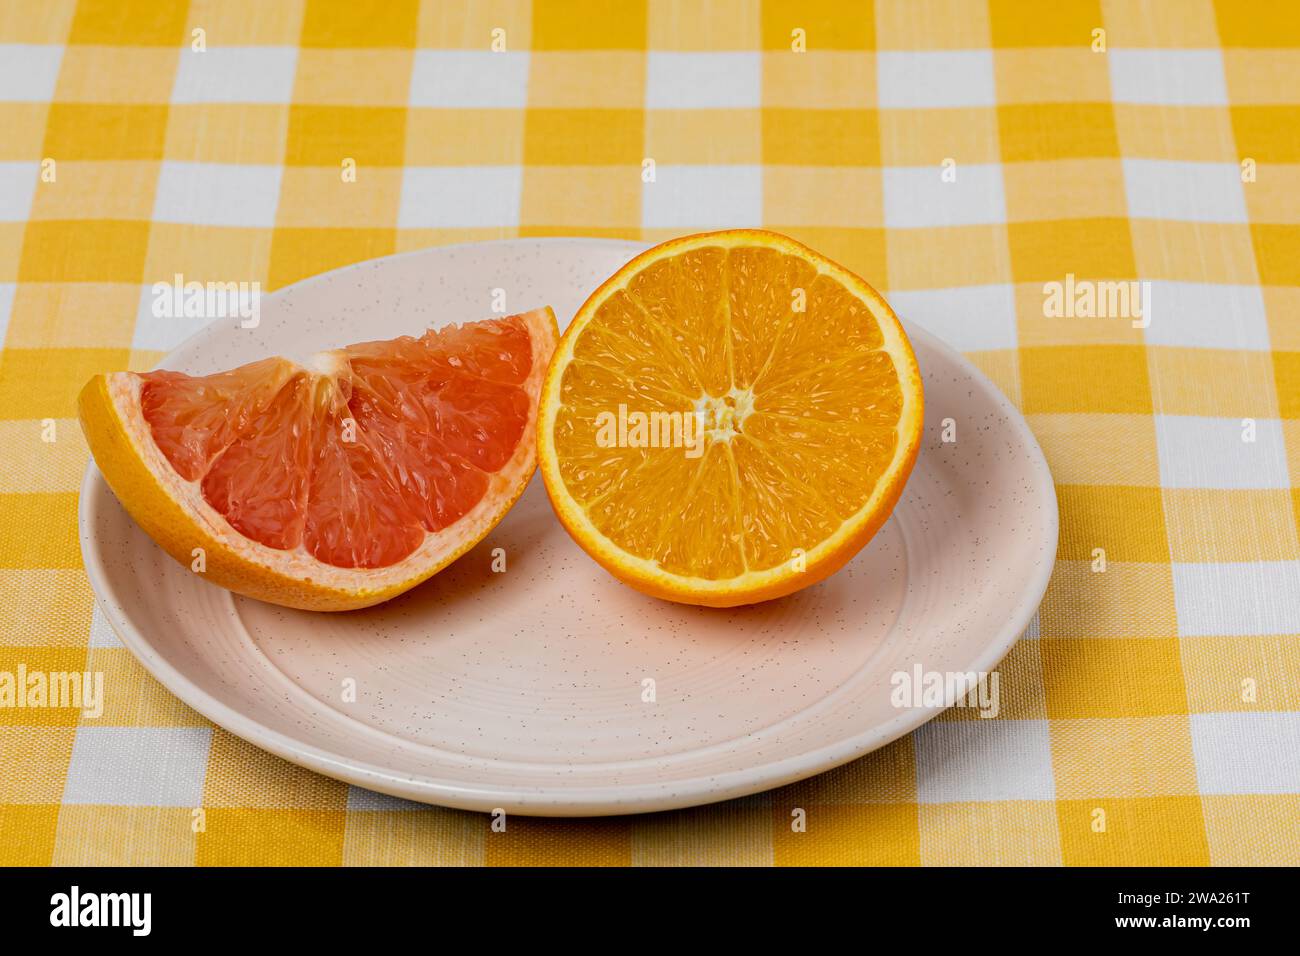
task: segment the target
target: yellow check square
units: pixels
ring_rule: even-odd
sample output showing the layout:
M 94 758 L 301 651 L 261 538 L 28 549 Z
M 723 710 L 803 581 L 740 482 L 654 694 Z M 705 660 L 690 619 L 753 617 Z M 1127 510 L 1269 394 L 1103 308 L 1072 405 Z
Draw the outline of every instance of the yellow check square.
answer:
M 49 106 L 45 103 L 10 103 L 0 102 L 0 127 L 6 131 L 4 137 L 0 137 L 0 162 L 15 161 L 35 161 L 44 158 L 42 147 L 44 139 Z
M 1275 351 L 1272 355 L 1272 368 L 1279 404 L 1279 415 L 1286 419 L 1300 419 L 1300 351 Z M 1292 476 L 1294 481 L 1295 475 L 1293 471 Z
M 992 51 L 998 103 L 1003 106 L 1042 104 L 1086 103 L 1102 105 L 1111 99 L 1110 67 L 1105 54 L 1094 54 L 1085 43 L 1064 47 L 1038 47 L 1000 48 Z
M 277 165 L 284 161 L 290 109 L 287 105 L 202 103 L 173 105 L 169 108 L 165 145 L 166 159 L 174 161 L 267 165 Z
M 1107 559 L 1104 564 L 1090 554 L 1088 559 L 1076 561 L 1058 559 L 1039 613 L 1042 637 L 1079 638 L 1178 637 L 1172 571 L 1166 558 L 1156 562 L 1124 562 Z M 1090 614 L 1079 615 L 1079 607 L 1089 607 Z
M 532 47 L 536 51 L 559 50 L 645 50 L 647 41 L 647 12 L 645 0 L 625 0 L 617 4 L 597 5 L 581 0 L 549 0 L 533 4 Z
M 957 164 L 958 171 L 963 164 L 984 164 L 1000 162 L 1000 152 L 997 113 L 991 108 L 928 108 L 915 110 L 888 109 L 879 111 L 882 163 L 886 166 L 940 166 L 944 159 L 952 158 Z M 1005 182 L 1008 175 L 1009 166 L 1002 169 Z
M 320 105 L 405 107 L 409 99 L 414 51 L 410 49 L 320 49 L 305 48 L 299 51 L 292 100 L 295 105 Z
M 1216 28 L 1216 12 L 1213 0 L 1181 0 L 1173 4 L 1142 2 L 1138 0 L 1107 0 L 1103 5 L 1106 26 L 1112 42 L 1134 49 L 1207 49 L 1217 47 L 1222 40 L 1227 43 Z
M 917 806 L 913 803 L 799 807 L 807 814 L 807 827 L 803 832 L 792 830 L 792 809 L 781 805 L 773 808 L 773 845 L 774 861 L 777 866 L 916 866 L 920 864 L 920 836 Z
M 20 281 L 67 281 L 136 282 L 141 280 L 149 233 L 149 222 L 102 220 L 80 221 L 32 221 L 27 226 L 19 274 Z
M 194 864 L 196 835 L 193 829 L 193 809 L 185 807 L 70 805 L 62 806 L 52 861 L 53 866 L 190 866 Z
M 415 47 L 419 0 L 307 0 L 303 18 L 300 42 L 303 48 L 363 48 L 380 47 L 409 49 Z
M 61 806 L 57 803 L 26 805 L 0 804 L 0 866 L 47 866 L 51 863 Z
M 52 182 L 43 182 L 38 185 L 33 201 L 30 216 L 31 220 L 90 219 L 149 220 L 153 214 L 155 189 L 160 165 L 157 161 L 69 160 L 57 165 L 57 178 Z
M 228 807 L 205 807 L 204 831 L 197 833 L 195 861 L 198 866 L 336 866 L 341 865 L 346 816 L 343 810 L 276 809 Z
M 286 159 L 286 165 L 331 166 L 343 172 L 345 161 L 351 160 L 358 169 L 368 166 L 401 166 L 403 161 L 406 112 L 404 108 L 385 107 L 329 106 L 292 105 L 290 111 Z
M 694 0 L 648 0 L 648 45 L 651 50 L 690 52 L 752 50 L 760 48 L 760 14 L 763 0 L 714 0 L 706 5 Z
M 85 46 L 69 45 L 64 52 L 54 97 L 56 101 L 67 103 L 146 104 L 165 104 L 170 100 L 179 52 L 176 48 L 128 46 Z
M 875 47 L 875 17 L 871 7 L 851 0 L 764 0 L 762 7 L 762 41 L 764 49 L 792 51 L 797 30 L 807 50 L 869 50 Z
M 762 57 L 762 104 L 765 109 L 779 108 L 815 111 L 831 109 L 849 110 L 874 108 L 878 103 L 876 57 L 871 51 L 814 50 L 800 55 L 792 55 L 788 52 L 763 52 Z
M 1003 159 L 1008 162 L 1076 158 L 1118 158 L 1120 154 L 1112 106 L 1108 103 L 999 104 L 998 113 Z
M 528 166 L 565 166 L 626 164 L 640 166 L 644 157 L 644 115 L 642 111 L 629 109 L 530 109 L 525 114 L 524 163 Z
M 877 31 L 876 46 L 881 50 L 916 51 L 986 49 L 990 41 L 988 6 L 984 0 L 875 0 L 874 8 Z
M 1109 485 L 1074 485 L 1058 484 L 1056 488 L 1061 520 L 1058 560 L 1089 562 L 1091 567 L 1106 568 L 1113 562 L 1161 563 L 1170 559 L 1161 489 L 1153 487 Z
M 1064 864 L 1070 866 L 1208 866 L 1210 859 L 1200 796 L 1118 797 L 1105 796 L 1086 800 L 1058 800 L 1056 805 Z
M 1274 163 L 1300 163 L 1300 106 L 1293 105 L 1232 106 L 1230 112 L 1235 139 L 1240 157 L 1254 159 L 1257 164 Z
M 1290 489 L 1207 489 L 1165 488 L 1163 492 L 1172 560 L 1176 562 L 1221 562 L 1300 561 L 1300 541 L 1293 521 L 1277 519 L 1290 513 Z
M 0 418 L 13 419 L 76 418 L 76 396 L 91 377 L 100 372 L 121 370 L 126 367 L 128 356 L 125 349 L 64 348 L 54 349 L 20 349 L 11 347 L 4 350 L 0 363 L 0 410 Z M 76 567 L 80 565 L 80 552 L 75 533 L 75 508 L 68 498 L 37 495 L 6 497 L 0 507 L 7 515 L 5 527 L 26 527 L 22 522 L 45 521 L 51 514 L 58 515 L 58 531 L 41 540 L 22 539 L 3 542 L 4 546 L 13 549 L 0 558 L 0 567 Z
M 278 0 L 274 3 L 267 3 L 262 0 L 190 0 L 187 33 L 195 28 L 204 28 L 209 39 L 217 38 L 223 46 L 277 45 L 292 46 L 298 43 L 302 30 L 305 0 Z
M 77 7 L 77 0 L 48 0 L 38 4 L 23 6 L 16 4 L 0 4 L 0 42 L 9 43 L 44 44 L 61 44 L 66 42 Z
M 420 3 L 417 27 L 417 47 L 428 49 L 489 50 L 499 37 L 504 52 L 529 50 L 532 45 L 532 0 L 442 0 L 436 3 Z
M 484 841 L 486 864 L 490 866 L 551 866 L 559 864 L 585 866 L 626 866 L 631 864 L 631 824 L 626 819 L 570 820 L 527 818 L 513 818 L 505 832 L 489 832 Z
M 761 113 L 755 109 L 656 109 L 645 113 L 646 154 L 660 164 L 757 164 L 761 162 L 762 146 Z
M 1238 163 L 1239 158 L 1229 111 L 1218 107 L 1194 106 L 1178 106 L 1118 103 L 1113 106 L 1118 140 L 1124 156 L 1130 158 L 1164 159 L 1185 161 Z
M 504 109 L 475 110 L 413 108 L 408 111 L 405 139 L 405 165 L 410 166 L 478 165 L 509 165 L 519 163 L 523 154 L 524 111 Z
M 343 181 L 335 169 L 312 167 L 286 167 L 282 177 L 276 218 L 277 226 L 294 227 L 314 227 L 341 226 L 369 228 L 396 227 L 403 177 L 402 169 L 380 168 L 367 170 L 354 181 Z
M 883 217 L 883 181 L 879 168 L 851 167 L 767 166 L 763 176 L 764 221 L 786 223 L 802 222 L 809 225 L 851 228 L 865 222 L 879 222 Z
M 176 46 L 183 40 L 186 18 L 186 4 L 159 2 L 155 0 L 79 0 L 67 42 L 74 44 Z
M 188 281 L 265 281 L 268 275 L 273 229 L 197 225 L 185 223 L 154 223 L 151 228 L 148 253 L 145 261 L 144 282 L 149 285 L 159 281 L 171 283 L 178 272 Z
M 928 289 L 1008 282 L 1011 278 L 1011 262 L 1008 251 L 1007 227 L 1001 224 L 947 227 L 894 229 L 885 230 L 888 253 L 888 288 L 893 289 Z
M 395 229 L 388 228 L 302 228 L 276 227 L 272 239 L 267 287 L 273 290 L 314 275 L 356 262 L 391 254 L 396 251 Z
M 529 108 L 572 110 L 591 108 L 637 110 L 644 106 L 646 94 L 646 62 L 644 52 L 615 51 L 539 51 L 531 54 L 527 96 Z M 592 83 L 592 77 L 600 77 L 600 83 Z
M 1078 220 L 1062 219 L 1030 222 L 1012 222 L 1006 226 L 1015 282 L 1065 282 L 1067 275 L 1090 280 L 1135 280 L 1138 276 L 1129 230 L 1129 221 L 1123 218 Z
M 1261 280 L 1268 251 L 1259 252 L 1252 245 L 1252 228 L 1240 223 L 1190 222 L 1160 219 L 1130 219 L 1129 226 L 1133 254 L 1142 279 L 1235 284 L 1256 284 Z M 1290 268 L 1283 259 L 1269 261 L 1270 265 L 1276 261 L 1283 271 Z M 1260 267 L 1255 266 L 1258 255 Z
M 1300 47 L 1300 18 L 1290 3 L 1278 3 L 1253 7 L 1226 0 L 1217 0 L 1213 6 L 1219 42 L 1226 47 L 1272 48 Z M 1215 44 L 1212 39 L 1206 46 Z
M 641 219 L 642 187 L 640 164 L 633 166 L 525 166 L 523 173 L 523 194 L 521 204 L 521 235 L 545 235 L 548 229 L 556 229 L 562 234 L 579 234 L 583 224 L 602 231 L 596 234 L 636 235 Z
M 1075 720 L 1091 718 L 1137 718 L 1187 714 L 1187 702 L 1180 661 L 1178 639 L 1121 638 L 1045 639 L 1040 640 L 1048 715 L 1051 720 Z
M 1058 799 L 1087 799 L 1102 796 L 1136 797 L 1154 794 L 1171 795 L 1194 795 L 1198 789 L 1189 722 L 1184 714 L 1164 716 L 1073 718 L 1055 719 L 1050 724 L 1052 761 Z
M 1139 346 L 1116 345 L 1030 347 L 1020 349 L 1023 400 L 1025 413 L 1114 413 L 1151 414 L 1153 410 L 1145 350 Z
M 66 160 L 162 160 L 167 123 L 167 107 L 163 105 L 127 105 L 52 103 L 49 109 L 43 155 L 59 162 Z
M 141 296 L 140 285 L 132 283 L 93 282 L 23 282 L 16 287 L 6 342 L 7 348 L 81 347 L 125 349 L 130 347 Z M 75 490 L 75 484 L 64 490 Z
M 1253 224 L 1250 228 L 1259 272 L 1259 281 L 1266 285 L 1300 285 L 1300 225 Z
M 1078 0 L 1072 3 L 1043 5 L 1035 0 L 989 0 L 989 17 L 993 46 L 999 47 L 1047 46 L 1052 47 L 1089 46 L 1092 41 L 1092 31 L 1103 26 L 1102 10 L 1098 0 Z
M 880 137 L 877 111 L 868 109 L 850 110 L 833 109 L 821 110 L 766 109 L 762 109 L 764 161 L 772 165 L 855 166 L 878 166 L 880 162 Z

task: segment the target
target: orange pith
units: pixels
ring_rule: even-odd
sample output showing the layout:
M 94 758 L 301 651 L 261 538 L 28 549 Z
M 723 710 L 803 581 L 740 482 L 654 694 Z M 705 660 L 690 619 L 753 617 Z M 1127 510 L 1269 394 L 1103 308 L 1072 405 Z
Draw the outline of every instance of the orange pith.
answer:
M 557 335 L 549 309 L 444 328 L 420 336 L 354 345 L 318 356 L 311 370 L 279 357 L 198 378 L 178 372 L 118 373 L 93 379 L 82 395 L 82 424 L 102 472 L 132 515 L 175 556 L 189 564 L 187 541 L 215 545 L 232 559 L 264 564 L 277 581 L 266 591 L 209 574 L 216 583 L 270 600 L 307 607 L 362 606 L 416 584 L 480 539 L 522 491 L 535 462 L 533 433 L 541 376 Z M 159 503 L 180 513 L 158 528 L 150 510 L 161 494 L 171 500 Z M 302 593 L 283 601 L 278 593 L 297 584 Z
M 922 395 L 914 358 L 895 316 L 867 283 L 793 241 L 775 234 L 748 230 L 688 237 L 651 249 L 620 270 L 583 305 L 557 351 L 543 391 L 538 448 L 544 476 L 561 519 L 579 543 L 617 577 L 650 593 L 690 603 L 730 605 L 778 596 L 815 582 L 840 566 L 868 540 L 895 504 L 918 448 Z M 631 419 L 634 410 L 659 423 L 642 432 L 620 425 L 619 440 L 611 445 L 611 418 Z M 689 415 L 701 424 L 695 456 L 673 430 Z

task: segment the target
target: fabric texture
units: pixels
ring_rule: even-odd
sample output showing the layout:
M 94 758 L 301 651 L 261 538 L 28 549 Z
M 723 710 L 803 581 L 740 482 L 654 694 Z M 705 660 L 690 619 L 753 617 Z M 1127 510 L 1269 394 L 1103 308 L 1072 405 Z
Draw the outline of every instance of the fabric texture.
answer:
M 17 0 L 0 8 L 0 670 L 103 671 L 107 709 L 95 720 L 69 710 L 0 708 L 0 864 L 1300 864 L 1300 7 L 1287 3 L 764 0 L 572 2 Z M 657 240 L 703 229 L 761 225 L 791 234 L 865 276 L 906 316 L 964 351 L 1024 411 L 1057 481 L 1062 533 L 1055 573 L 1037 619 L 1001 666 L 1002 712 L 992 721 L 950 710 L 909 737 L 840 769 L 767 794 L 695 810 L 613 820 L 514 820 L 499 834 L 482 815 L 404 804 L 298 769 L 210 725 L 151 679 L 95 613 L 77 541 L 77 490 L 88 455 L 73 410 L 78 388 L 96 371 L 149 368 L 196 325 L 150 313 L 153 282 L 257 280 L 268 290 L 356 260 L 443 243 L 515 236 L 578 235 Z M 1122 313 L 1119 283 L 1139 282 L 1150 311 Z M 1063 315 L 1052 315 L 1050 283 L 1059 283 Z

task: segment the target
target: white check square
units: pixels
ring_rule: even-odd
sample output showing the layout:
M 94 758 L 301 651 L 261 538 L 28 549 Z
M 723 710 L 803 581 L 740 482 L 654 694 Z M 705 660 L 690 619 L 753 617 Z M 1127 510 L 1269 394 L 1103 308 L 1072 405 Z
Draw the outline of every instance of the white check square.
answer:
M 1056 795 L 1047 720 L 976 719 L 971 721 L 931 721 L 918 729 L 914 736 L 917 766 L 918 803 L 985 802 L 1015 800 L 1054 800 Z
M 90 648 L 105 647 L 123 647 L 122 643 L 103 614 L 96 602 L 92 609 L 92 615 L 89 633 L 89 644 Z
M 153 218 L 160 222 L 222 226 L 270 228 L 275 225 L 282 167 L 266 165 L 243 165 L 166 161 L 162 165 L 157 186 Z
M 25 222 L 29 217 L 35 192 L 40 176 L 40 164 L 34 162 L 0 162 L 0 222 Z
M 412 106 L 443 108 L 522 108 L 526 105 L 530 58 L 527 52 L 499 52 L 463 50 L 416 50 L 412 74 L 409 101 Z
M 1263 561 L 1227 563 L 1173 563 L 1172 569 L 1179 636 L 1240 636 L 1300 633 L 1300 561 Z
M 259 46 L 223 47 L 215 44 L 202 53 L 186 48 L 181 51 L 171 101 L 176 104 L 217 103 L 253 103 L 286 104 L 291 101 L 297 62 L 297 47 Z
M 0 283 L 0 346 L 5 340 L 6 335 L 16 291 L 16 283 Z
M 1300 794 L 1300 714 L 1292 712 L 1228 712 L 1190 715 L 1190 723 L 1199 790 L 1202 794 Z
M 519 166 L 408 167 L 404 170 L 398 228 L 514 227 L 518 225 L 522 190 L 522 172 Z
M 1290 487 L 1283 432 L 1280 421 L 1275 419 L 1255 419 L 1244 425 L 1242 419 L 1156 414 L 1155 423 L 1161 485 L 1171 488 L 1214 489 L 1286 489 Z
M 348 790 L 347 807 L 348 811 L 399 811 L 406 810 L 428 812 L 429 806 L 386 794 L 350 785 Z
M 945 108 L 958 107 L 991 107 L 996 103 L 992 50 L 955 50 L 951 51 L 884 51 L 876 53 L 879 107 L 883 109 Z
M 645 228 L 706 229 L 757 227 L 761 224 L 763 207 L 761 167 L 742 165 L 717 166 L 662 165 L 656 168 L 656 181 L 642 184 L 642 221 Z
M 1112 49 L 1106 56 L 1110 70 L 1113 101 L 1117 103 L 1180 106 L 1224 106 L 1228 103 L 1222 56 L 1218 49 L 1196 50 L 1149 49 Z
M 47 102 L 53 99 L 64 49 L 64 45 L 0 44 L 0 101 L 21 102 Z
M 956 176 L 949 181 L 942 165 L 921 167 L 886 167 L 883 171 L 884 211 L 886 228 L 929 228 L 1006 222 L 1006 209 L 1001 164 L 959 164 L 948 171 Z
M 761 76 L 761 57 L 757 52 L 720 52 L 692 53 L 651 51 L 648 55 L 646 106 L 651 109 L 757 108 L 760 104 Z
M 1143 331 L 1147 345 L 1208 348 L 1232 350 L 1268 350 L 1270 346 L 1267 318 L 1261 288 L 1256 285 L 1235 285 L 1155 280 L 1150 285 L 1149 326 Z
M 163 315 L 155 314 L 155 305 L 161 295 L 172 299 L 175 276 L 153 276 L 154 281 L 166 284 L 166 291 L 156 291 L 151 283 L 142 286 L 132 344 L 132 349 L 168 352 L 192 335 L 214 320 L 216 316 L 187 316 L 174 314 L 174 309 L 162 308 Z M 239 277 L 232 277 L 222 281 L 241 281 Z M 183 277 L 186 283 L 196 277 Z
M 896 291 L 887 296 L 891 305 L 899 315 L 931 332 L 959 351 L 965 352 L 1016 348 L 1018 342 L 1014 290 L 1011 284 L 988 285 L 925 290 Z
M 201 801 L 211 739 L 211 728 L 90 727 L 83 724 L 77 730 L 63 797 L 63 803 L 129 806 L 163 806 L 198 807 Z
M 1218 223 L 1248 223 L 1248 218 L 1241 180 L 1241 170 L 1236 164 L 1174 161 L 1154 159 L 1123 159 L 1123 167 L 1129 216 L 1139 218 Z

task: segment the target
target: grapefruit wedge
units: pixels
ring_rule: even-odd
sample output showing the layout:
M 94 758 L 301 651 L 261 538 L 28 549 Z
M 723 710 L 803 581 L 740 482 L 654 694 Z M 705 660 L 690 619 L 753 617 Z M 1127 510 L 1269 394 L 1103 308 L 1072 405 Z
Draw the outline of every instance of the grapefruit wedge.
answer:
M 558 337 L 555 315 L 548 308 L 320 353 L 308 368 L 277 356 L 201 378 L 167 370 L 99 374 L 86 385 L 79 398 L 80 420 L 96 463 L 115 494 L 137 523 L 174 558 L 219 586 L 274 604 L 332 612 L 365 607 L 392 598 L 432 576 L 482 540 L 521 495 L 536 466 L 535 424 L 541 384 Z

